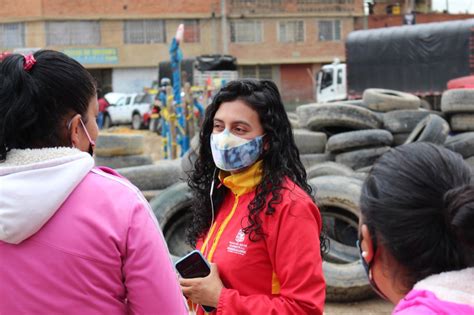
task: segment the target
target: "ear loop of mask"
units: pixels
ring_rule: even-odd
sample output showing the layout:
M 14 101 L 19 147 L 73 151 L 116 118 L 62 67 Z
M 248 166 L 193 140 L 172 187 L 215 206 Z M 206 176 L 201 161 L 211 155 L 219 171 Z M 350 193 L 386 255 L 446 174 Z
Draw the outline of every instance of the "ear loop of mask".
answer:
M 90 136 L 86 127 L 81 118 L 80 117 L 80 122 L 90 143 L 93 147 L 94 146 L 96 145 L 95 141 L 92 140 Z
M 209 196 L 210 196 L 211 212 L 211 222 L 208 233 L 210 233 L 211 230 L 215 220 L 215 212 L 213 198 L 213 194 L 215 186 L 215 180 L 217 169 L 218 168 L 215 168 L 213 174 L 213 176 L 211 184 Z M 203 253 L 206 258 L 209 252 L 209 242 L 206 247 L 206 249 L 204 253 Z M 207 234 L 206 239 L 210 236 L 208 235 Z
M 91 145 L 95 146 L 96 145 L 95 141 L 92 140 L 88 132 L 86 127 L 81 118 L 80 117 L 80 122 L 85 132 L 86 136 L 88 139 Z M 72 120 L 70 120 L 67 124 L 67 129 L 70 130 L 72 122 Z

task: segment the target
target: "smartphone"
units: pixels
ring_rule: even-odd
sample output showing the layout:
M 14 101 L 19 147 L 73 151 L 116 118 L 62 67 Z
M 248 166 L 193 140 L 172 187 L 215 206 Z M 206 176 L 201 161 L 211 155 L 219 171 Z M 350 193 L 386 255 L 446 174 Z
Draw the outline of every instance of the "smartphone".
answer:
M 210 266 L 206 259 L 204 258 L 199 250 L 195 250 L 178 260 L 175 264 L 176 269 L 183 278 L 192 278 L 205 277 L 210 274 Z M 214 307 L 207 306 L 201 305 L 205 312 L 210 312 L 214 311 Z

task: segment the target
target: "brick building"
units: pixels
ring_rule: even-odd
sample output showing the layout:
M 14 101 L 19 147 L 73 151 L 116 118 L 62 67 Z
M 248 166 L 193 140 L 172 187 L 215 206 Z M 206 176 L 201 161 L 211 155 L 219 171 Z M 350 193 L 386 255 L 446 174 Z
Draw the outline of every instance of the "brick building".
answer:
M 330 62 L 336 57 L 344 61 L 344 39 L 354 28 L 355 21 L 364 15 L 363 0 L 201 0 L 197 1 L 183 0 L 84 0 L 80 1 L 58 0 L 3 0 L 0 9 L 0 51 L 26 51 L 39 48 L 49 48 L 63 51 L 83 63 L 98 79 L 101 84 L 116 91 L 133 92 L 150 85 L 157 77 L 157 66 L 160 61 L 168 60 L 168 47 L 178 25 L 185 22 L 185 41 L 182 45 L 184 56 L 191 57 L 203 54 L 228 53 L 237 57 L 241 77 L 271 78 L 279 85 L 286 102 L 302 102 L 314 99 L 314 77 L 322 64 Z

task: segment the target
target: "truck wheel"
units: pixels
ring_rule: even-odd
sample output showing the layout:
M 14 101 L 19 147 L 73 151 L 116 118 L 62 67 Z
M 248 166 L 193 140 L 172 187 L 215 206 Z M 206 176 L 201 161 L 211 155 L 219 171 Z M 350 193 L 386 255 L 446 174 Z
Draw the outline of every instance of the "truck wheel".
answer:
M 430 114 L 418 123 L 405 142 L 405 144 L 416 142 L 428 142 L 436 144 L 444 144 L 450 130 L 449 124 L 442 118 L 436 115 Z
M 416 96 L 411 94 L 393 90 L 383 89 L 377 89 L 373 88 L 371 89 L 366 89 L 363 94 L 363 99 L 369 109 L 381 112 L 388 112 L 393 110 L 408 109 L 418 109 L 420 106 L 420 99 Z
M 416 126 L 420 121 L 430 114 L 430 111 L 420 110 L 397 110 L 395 111 L 388 112 L 383 115 L 383 128 L 391 132 L 396 134 L 401 133 L 410 133 Z
M 353 151 L 343 153 L 336 155 L 335 160 L 338 163 L 340 163 L 352 168 L 353 169 L 359 169 L 368 166 L 372 165 L 380 156 L 390 150 L 390 147 L 385 146 L 385 147 L 372 148 Z
M 323 176 L 314 178 L 308 181 L 315 192 L 316 205 L 320 208 L 329 240 L 329 253 L 323 257 L 323 270 L 326 281 L 326 297 L 329 302 L 347 302 L 360 300 L 372 296 L 372 290 L 359 259 L 356 246 L 358 221 L 360 216 L 359 201 L 362 183 L 359 179 L 343 176 Z
M 346 176 L 351 177 L 354 172 L 352 169 L 342 164 L 337 163 L 330 161 L 314 165 L 307 169 L 307 179 L 316 178 L 314 177 L 333 175 Z
M 112 122 L 109 114 L 108 113 L 104 113 L 103 124 L 102 128 L 105 129 L 107 129 L 111 127 L 112 126 Z
M 462 155 L 464 159 L 474 156 L 474 132 L 465 132 L 467 133 L 462 133 L 454 136 L 448 137 L 444 145 L 447 148 Z
M 330 137 L 328 141 L 326 146 L 326 150 L 334 154 L 350 151 L 373 147 L 388 146 L 392 145 L 393 138 L 392 134 L 385 130 L 376 129 L 372 130 L 364 130 L 341 133 Z
M 135 166 L 146 165 L 150 165 L 154 163 L 150 155 L 129 155 L 127 156 L 117 156 L 109 157 L 95 156 L 94 158 L 96 166 L 97 165 L 105 166 L 116 169 L 117 168 L 122 168 Z
M 122 168 L 117 170 L 121 175 L 125 177 L 142 191 L 147 190 L 159 190 L 164 189 L 176 183 L 181 181 L 184 177 L 181 167 L 181 160 L 162 160 L 152 165 L 148 165 Z
M 472 114 L 455 114 L 451 116 L 450 120 L 450 124 L 452 128 L 453 131 L 474 131 L 474 113 Z
M 441 102 L 441 110 L 445 113 L 473 112 L 474 112 L 474 89 L 453 89 L 445 91 L 442 95 Z
M 137 130 L 142 129 L 143 125 L 143 120 L 140 114 L 136 113 L 132 115 L 132 129 Z
M 327 134 L 320 132 L 315 132 L 303 129 L 294 129 L 293 134 L 295 142 L 300 154 L 324 153 L 327 140 Z
M 192 215 L 190 210 L 192 203 L 192 194 L 190 189 L 186 183 L 178 183 L 169 187 L 160 193 L 161 194 L 150 201 L 150 205 L 154 213 L 157 218 L 164 235 L 169 251 L 171 255 L 180 257 L 183 256 L 193 249 L 186 243 L 185 234 L 186 225 L 192 220 Z
M 377 129 L 381 127 L 382 123 L 380 118 L 373 112 L 365 108 L 355 105 L 335 103 L 328 104 L 316 104 L 302 105 L 297 108 L 297 112 L 301 125 L 307 127 L 312 130 L 319 131 L 324 131 L 329 134 L 333 134 L 348 131 L 366 129 Z
M 105 157 L 119 156 L 134 155 L 139 155 L 144 153 L 144 136 L 135 134 L 122 134 L 104 133 L 100 133 L 96 143 L 95 154 L 96 156 Z

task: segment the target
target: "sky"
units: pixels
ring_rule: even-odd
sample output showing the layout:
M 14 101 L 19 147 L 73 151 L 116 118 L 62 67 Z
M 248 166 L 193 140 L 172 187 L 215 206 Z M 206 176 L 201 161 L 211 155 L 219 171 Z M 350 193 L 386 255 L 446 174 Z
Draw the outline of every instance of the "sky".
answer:
M 464 13 L 467 11 L 470 13 L 474 13 L 474 0 L 432 0 L 433 10 L 440 11 L 442 11 L 446 9 L 446 2 L 448 2 L 449 9 L 449 13 Z

